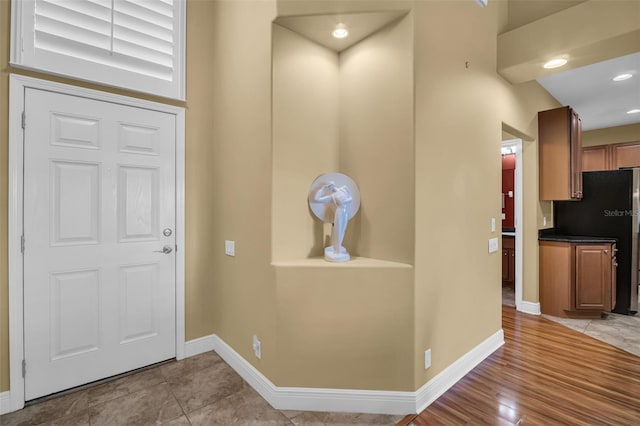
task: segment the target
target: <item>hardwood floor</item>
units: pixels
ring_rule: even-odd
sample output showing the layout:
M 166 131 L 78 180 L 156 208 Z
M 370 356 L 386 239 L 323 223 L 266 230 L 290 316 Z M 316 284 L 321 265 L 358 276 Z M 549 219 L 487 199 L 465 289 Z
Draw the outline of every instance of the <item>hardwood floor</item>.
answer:
M 505 335 L 505 345 L 489 357 L 418 416 L 407 416 L 399 425 L 481 425 L 640 425 L 640 358 L 544 318 L 520 313 L 511 307 L 503 306 L 503 327 Z

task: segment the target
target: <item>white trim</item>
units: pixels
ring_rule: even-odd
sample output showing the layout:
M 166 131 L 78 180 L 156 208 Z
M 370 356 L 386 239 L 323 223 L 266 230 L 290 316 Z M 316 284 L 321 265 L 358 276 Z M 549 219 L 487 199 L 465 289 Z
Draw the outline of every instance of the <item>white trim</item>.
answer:
M 176 255 L 176 359 L 184 359 L 185 337 L 185 276 L 185 222 L 184 208 L 185 176 L 185 112 L 184 108 L 115 94 L 13 74 L 10 74 L 9 126 L 9 225 L 9 329 L 10 375 L 10 411 L 20 410 L 24 405 L 24 380 L 22 376 L 23 342 L 23 295 L 22 291 L 23 273 L 23 260 L 20 241 L 23 227 L 23 169 L 24 161 L 22 145 L 23 133 L 21 126 L 21 114 L 24 109 L 25 88 L 32 88 L 88 98 L 102 101 L 163 112 L 176 115 L 176 242 L 178 248 Z
M 0 415 L 8 413 L 12 411 L 11 408 L 11 395 L 10 391 L 0 392 Z
M 515 139 L 502 142 L 502 147 L 516 147 L 515 186 L 514 214 L 515 218 L 514 222 L 515 232 L 515 302 L 517 310 L 522 311 L 523 297 L 523 266 L 524 234 L 522 229 L 524 224 L 523 217 L 523 160 L 523 143 L 522 139 Z
M 23 259 L 21 251 L 21 238 L 23 227 L 23 168 L 24 162 L 22 142 L 23 138 L 23 130 L 21 126 L 21 113 L 24 109 L 24 99 L 25 85 L 13 75 L 10 75 L 9 121 L 9 192 L 8 196 L 9 216 L 8 262 L 9 296 L 9 348 L 11 401 L 10 412 L 24 408 L 24 380 L 22 376 L 23 344 L 23 294 L 22 290 L 23 276 Z
M 215 350 L 217 337 L 214 335 L 210 335 L 198 338 L 185 342 L 183 354 L 184 352 L 184 358 L 191 357 L 197 355 L 214 350 Z
M 504 334 L 502 329 L 500 329 L 453 363 L 416 391 L 416 414 L 422 411 L 461 379 L 481 362 L 499 348 L 504 345 Z
M 518 310 L 524 313 L 535 315 L 541 315 L 540 304 L 541 303 L 535 302 L 522 301 L 520 306 Z
M 213 343 L 213 348 L 220 356 L 224 360 L 268 402 L 276 409 L 287 410 L 350 412 L 384 414 L 401 414 L 419 413 L 492 353 L 504 344 L 504 331 L 499 330 L 448 367 L 415 392 L 401 391 L 385 391 L 288 387 L 278 387 L 216 335 L 207 336 L 192 342 L 196 345 Z

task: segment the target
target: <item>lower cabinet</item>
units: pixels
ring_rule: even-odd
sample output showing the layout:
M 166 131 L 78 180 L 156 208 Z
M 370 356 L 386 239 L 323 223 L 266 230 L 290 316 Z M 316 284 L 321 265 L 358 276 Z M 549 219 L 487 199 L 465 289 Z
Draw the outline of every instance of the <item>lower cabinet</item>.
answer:
M 515 281 L 515 237 L 507 236 L 502 236 L 502 280 L 503 284 L 514 285 Z
M 602 312 L 612 310 L 615 305 L 616 275 L 616 248 L 614 243 L 583 243 L 548 241 L 540 241 L 540 301 L 542 313 L 562 317 L 599 317 Z

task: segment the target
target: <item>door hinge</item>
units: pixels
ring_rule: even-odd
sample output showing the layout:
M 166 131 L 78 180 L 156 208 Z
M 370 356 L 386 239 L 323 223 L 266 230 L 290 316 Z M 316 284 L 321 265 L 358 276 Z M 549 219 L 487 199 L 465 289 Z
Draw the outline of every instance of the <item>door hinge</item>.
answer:
M 23 253 L 24 255 L 25 249 L 25 239 L 24 235 L 21 235 L 21 253 Z
M 22 377 L 25 378 L 26 374 L 26 360 L 23 359 L 22 362 Z
M 24 110 L 21 115 L 21 125 L 22 129 L 25 129 L 26 127 L 26 114 Z
M 175 247 L 175 251 L 177 254 L 178 250 L 178 246 L 176 243 Z

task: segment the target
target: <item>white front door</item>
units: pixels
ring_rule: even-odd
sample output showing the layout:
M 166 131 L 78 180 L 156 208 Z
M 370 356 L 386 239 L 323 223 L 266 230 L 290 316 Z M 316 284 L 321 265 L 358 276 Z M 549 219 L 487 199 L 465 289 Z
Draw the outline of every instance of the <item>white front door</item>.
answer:
M 175 357 L 175 222 L 175 116 L 166 113 L 29 88 L 25 92 L 26 126 L 24 136 L 24 344 L 26 367 L 24 397 L 28 400 Z

